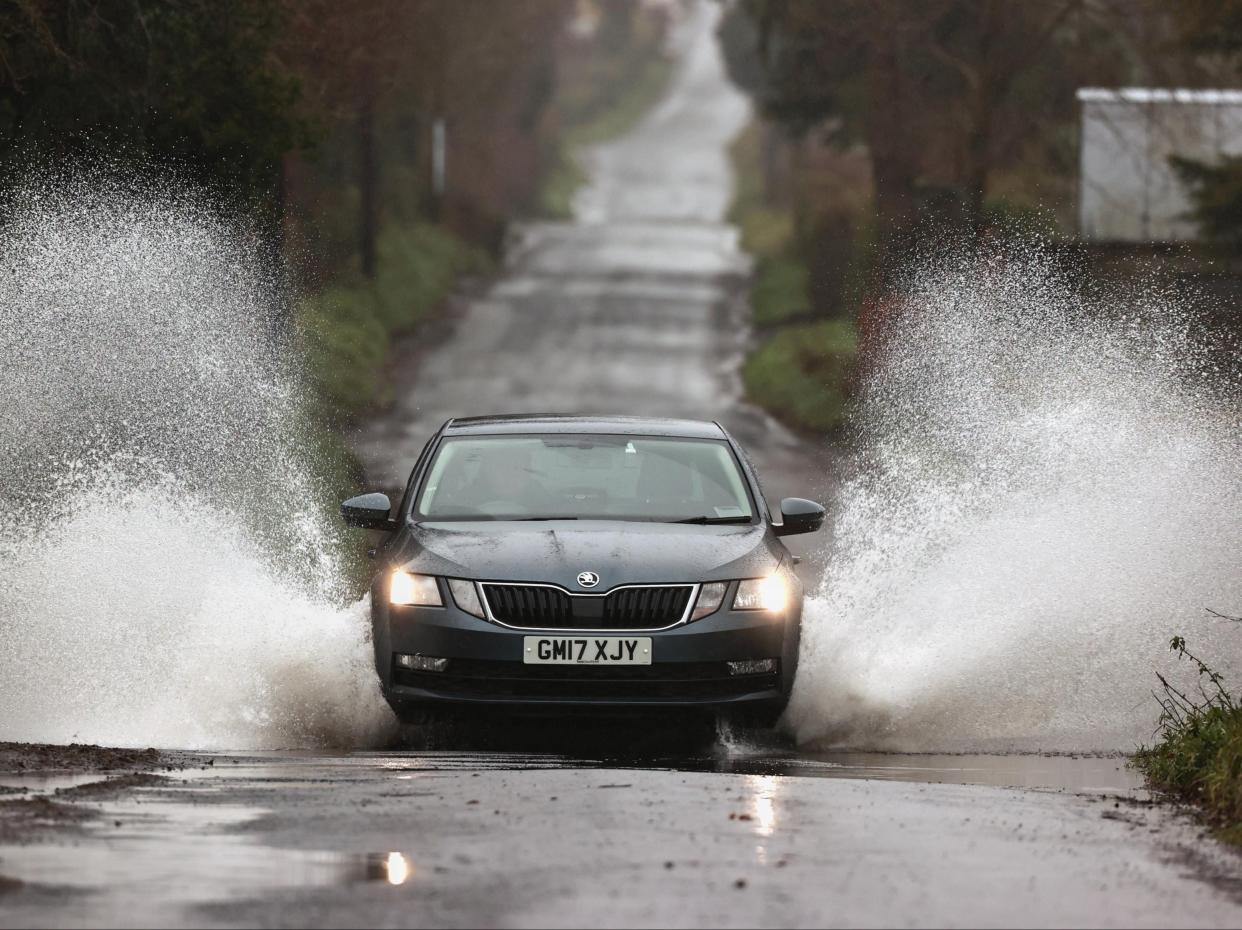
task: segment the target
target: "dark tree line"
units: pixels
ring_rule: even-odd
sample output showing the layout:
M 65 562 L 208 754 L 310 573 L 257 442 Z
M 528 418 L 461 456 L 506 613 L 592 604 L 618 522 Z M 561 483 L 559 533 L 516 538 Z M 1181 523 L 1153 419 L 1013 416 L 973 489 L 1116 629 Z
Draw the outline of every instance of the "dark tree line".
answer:
M 1242 157 L 1232 156 L 1213 164 L 1186 159 L 1174 159 L 1174 167 L 1188 186 L 1198 221 L 1205 236 L 1228 249 L 1235 250 L 1242 246 Z M 1227 71 L 1237 77 L 1242 60 L 1242 0 L 1182 0 L 1179 37 L 1184 46 L 1199 54 L 1211 56 L 1223 62 Z
M 179 180 L 206 187 L 219 202 L 271 220 L 272 235 L 289 239 L 296 259 L 326 274 L 344 263 L 357 262 L 365 275 L 375 271 L 378 232 L 386 221 L 433 215 L 475 241 L 494 241 L 505 218 L 530 198 L 554 122 L 549 114 L 558 42 L 572 5 L 568 0 L 183 0 L 11 0 L 0 6 L 0 184 L 45 165 L 95 163 L 157 174 L 171 170 Z M 437 122 L 447 140 L 449 185 L 442 203 L 430 191 L 431 141 Z
M 829 126 L 841 145 L 864 144 L 870 161 L 875 215 L 885 238 L 913 229 L 928 210 L 978 235 L 988 227 L 990 201 L 996 176 L 1033 151 L 1064 139 L 1077 118 L 1075 90 L 1085 85 L 1213 83 L 1220 76 L 1197 61 L 1196 53 L 1237 54 L 1242 44 L 1242 6 L 1234 0 L 1190 0 L 1176 5 L 1147 0 L 809 0 L 739 0 L 721 27 L 726 56 L 734 80 L 753 95 L 765 116 L 796 134 L 814 126 Z
M 278 61 L 275 51 L 283 24 L 283 10 L 268 0 L 158 0 L 18 0 L 0 5 L 0 167 L 9 177 L 34 165 L 106 158 L 115 162 L 162 161 L 221 192 L 248 200 L 269 198 L 276 186 L 281 155 L 306 139 L 306 127 L 295 106 L 298 89 L 297 77 Z

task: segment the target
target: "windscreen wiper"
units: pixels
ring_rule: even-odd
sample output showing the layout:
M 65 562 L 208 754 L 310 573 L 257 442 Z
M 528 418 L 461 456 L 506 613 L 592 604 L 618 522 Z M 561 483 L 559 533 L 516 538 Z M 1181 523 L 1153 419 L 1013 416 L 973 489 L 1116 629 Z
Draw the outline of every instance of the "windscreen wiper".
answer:
M 714 525 L 723 524 L 737 524 L 744 523 L 749 524 L 753 519 L 748 516 L 716 517 L 706 516 L 698 516 L 689 518 L 672 521 L 669 522 L 684 524 Z
M 515 522 L 553 521 L 570 520 L 577 520 L 581 518 L 574 516 L 536 516 L 534 517 L 519 517 L 507 518 Z

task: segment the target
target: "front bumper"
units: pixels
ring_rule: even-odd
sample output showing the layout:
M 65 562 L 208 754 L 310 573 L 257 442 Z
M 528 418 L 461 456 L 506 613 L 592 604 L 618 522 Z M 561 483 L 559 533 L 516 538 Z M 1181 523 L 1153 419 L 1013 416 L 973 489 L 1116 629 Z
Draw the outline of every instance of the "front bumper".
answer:
M 448 602 L 441 608 L 388 606 L 376 597 L 373 612 L 376 666 L 389 702 L 400 709 L 441 704 L 641 708 L 668 707 L 723 708 L 741 705 L 784 706 L 796 673 L 801 606 L 797 599 L 782 618 L 754 611 L 721 610 L 700 620 L 660 632 L 636 630 L 581 635 L 596 636 L 651 637 L 654 658 L 650 666 L 524 665 L 523 638 L 543 631 L 511 629 L 473 617 Z M 448 658 L 448 667 L 443 672 L 418 672 L 394 666 L 394 655 L 401 653 Z M 730 675 L 728 661 L 777 658 L 776 672 L 747 675 Z M 556 630 L 545 635 L 572 638 L 575 632 Z

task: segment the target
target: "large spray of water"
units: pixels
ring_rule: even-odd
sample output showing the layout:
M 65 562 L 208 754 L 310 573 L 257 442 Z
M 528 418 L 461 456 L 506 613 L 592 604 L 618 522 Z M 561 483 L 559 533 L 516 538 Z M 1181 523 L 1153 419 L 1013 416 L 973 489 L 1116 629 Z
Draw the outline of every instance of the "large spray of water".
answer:
M 823 588 L 808 604 L 802 671 L 789 718 L 801 739 L 900 749 L 1125 749 L 1152 732 L 1151 670 L 1168 667 L 1167 639 L 1177 632 L 1236 681 L 1242 673 L 1242 625 L 1208 619 L 1202 609 L 1242 610 L 1242 435 L 1236 379 L 1214 370 L 1180 299 L 1155 287 L 1126 297 L 1090 298 L 1037 255 L 991 263 L 942 258 L 912 276 L 858 408 L 859 456 L 838 501 L 834 549 Z M 269 321 L 281 295 L 244 236 L 194 201 L 93 180 L 30 185 L 12 198 L 0 248 L 0 738 L 238 748 L 373 743 L 392 725 L 370 664 L 363 606 L 342 601 L 334 534 L 316 506 L 321 494 L 301 439 L 297 383 Z
M 1154 285 L 1128 295 L 1088 296 L 1037 251 L 982 263 L 959 257 L 932 261 L 911 277 L 857 412 L 860 452 L 840 496 L 833 551 L 822 588 L 807 606 L 801 672 L 790 719 L 801 740 L 890 749 L 1127 749 L 1150 738 L 1158 709 L 1150 695 L 1156 668 L 1168 669 L 1168 637 L 1180 632 L 1234 681 L 1242 680 L 1242 625 L 1211 619 L 1203 608 L 1242 612 L 1242 433 L 1237 383 L 1215 367 L 1182 297 Z
M 301 438 L 297 384 L 271 324 L 281 294 L 247 238 L 193 199 L 131 188 L 100 178 L 30 184 L 13 196 L 0 237 L 0 697 L 0 739 L 233 748 L 365 743 L 376 740 L 391 722 L 370 663 L 363 606 L 343 604 L 333 531 L 320 515 L 321 492 Z

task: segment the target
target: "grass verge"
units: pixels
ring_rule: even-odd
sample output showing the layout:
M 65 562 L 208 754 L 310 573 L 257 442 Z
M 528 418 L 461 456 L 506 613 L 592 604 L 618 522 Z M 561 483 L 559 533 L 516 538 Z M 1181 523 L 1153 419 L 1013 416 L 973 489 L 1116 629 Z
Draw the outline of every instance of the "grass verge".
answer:
M 378 243 L 377 275 L 369 280 L 357 274 L 343 276 L 320 292 L 303 298 L 296 308 L 296 323 L 310 399 L 301 430 L 304 453 L 316 464 L 323 512 L 330 525 L 339 527 L 335 511 L 340 501 L 359 491 L 364 476 L 361 465 L 345 438 L 344 428 L 367 411 L 388 400 L 384 372 L 393 338 L 411 331 L 442 308 L 460 276 L 489 273 L 491 259 L 434 224 L 385 228 Z M 347 584 L 360 595 L 374 566 L 364 557 L 365 534 L 342 534 L 344 566 Z
M 760 259 L 756 264 L 751 291 L 752 321 L 757 328 L 768 328 L 807 318 L 813 312 L 809 294 L 809 270 L 803 262 L 787 255 L 778 255 Z
M 1199 678 L 1198 697 L 1193 697 L 1173 687 L 1163 676 L 1159 676 L 1163 691 L 1156 695 L 1162 707 L 1158 730 L 1159 739 L 1153 746 L 1140 748 L 1132 762 L 1153 788 L 1197 806 L 1217 831 L 1217 836 L 1224 841 L 1242 846 L 1242 706 L 1226 688 L 1220 676 L 1186 649 L 1184 639 L 1179 636 L 1171 640 L 1171 648 L 1180 658 L 1196 664 Z
M 849 394 L 848 388 L 857 350 L 857 338 L 854 324 L 848 320 L 827 320 L 819 322 L 783 328 L 763 344 L 744 364 L 742 375 L 748 397 L 793 427 L 809 432 L 830 434 L 843 426 Z
M 768 206 L 763 194 L 762 143 L 758 126 L 753 124 L 740 134 L 729 149 L 736 176 L 735 196 L 728 218 L 740 228 L 742 246 L 756 259 L 750 295 L 752 322 L 757 329 L 768 332 L 765 340 L 746 362 L 741 373 L 748 398 L 788 425 L 803 432 L 824 434 L 837 431 L 844 423 L 857 345 L 856 329 L 852 320 L 840 318 L 806 322 L 815 313 L 811 293 L 811 270 L 799 246 L 793 214 Z
M 442 306 L 460 275 L 486 273 L 492 264 L 488 257 L 435 225 L 421 224 L 410 227 L 388 227 L 378 242 L 378 271 L 373 280 L 355 276 L 338 281 L 317 294 L 304 299 L 298 308 L 298 327 L 303 343 L 310 382 L 326 422 L 348 422 L 385 399 L 383 371 L 393 337 L 412 330 Z

